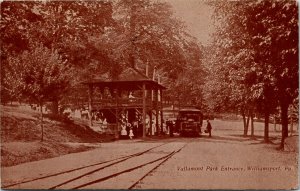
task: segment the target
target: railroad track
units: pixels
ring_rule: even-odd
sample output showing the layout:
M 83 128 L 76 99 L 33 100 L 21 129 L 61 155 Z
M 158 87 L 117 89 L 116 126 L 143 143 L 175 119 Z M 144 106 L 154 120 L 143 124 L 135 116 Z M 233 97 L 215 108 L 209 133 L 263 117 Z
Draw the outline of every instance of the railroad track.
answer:
M 172 142 L 170 143 L 166 143 L 155 146 L 141 152 L 106 161 L 88 165 L 81 167 L 38 178 L 9 185 L 3 186 L 2 189 L 28 189 L 32 188 L 37 189 L 95 189 L 103 188 L 126 189 L 132 189 L 141 181 L 152 172 L 185 147 L 189 143 L 176 143 Z

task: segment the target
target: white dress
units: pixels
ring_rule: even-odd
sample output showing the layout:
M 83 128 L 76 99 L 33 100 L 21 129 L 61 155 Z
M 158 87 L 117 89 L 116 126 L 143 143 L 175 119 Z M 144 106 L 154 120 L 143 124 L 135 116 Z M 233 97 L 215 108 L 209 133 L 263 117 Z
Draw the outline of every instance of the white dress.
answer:
M 126 136 L 127 135 L 126 126 L 122 126 L 121 134 L 122 136 Z
M 129 132 L 129 137 L 133 137 L 134 136 L 133 131 L 131 128 Z

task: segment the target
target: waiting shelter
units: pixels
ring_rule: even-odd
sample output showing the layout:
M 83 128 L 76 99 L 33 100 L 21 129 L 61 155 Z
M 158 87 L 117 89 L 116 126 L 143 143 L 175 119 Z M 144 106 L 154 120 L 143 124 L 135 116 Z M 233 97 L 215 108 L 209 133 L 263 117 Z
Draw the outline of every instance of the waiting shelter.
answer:
M 138 128 L 144 138 L 148 134 L 152 134 L 152 125 L 155 123 L 156 133 L 161 133 L 163 126 L 163 107 L 162 102 L 164 86 L 153 80 L 134 68 L 128 68 L 121 72 L 116 78 L 112 79 L 108 77 L 95 78 L 85 82 L 83 84 L 87 85 L 89 89 L 88 103 L 89 115 L 89 125 L 93 127 L 93 115 L 95 112 L 108 111 L 113 114 L 115 120 L 110 120 L 110 127 L 113 127 L 113 131 L 117 138 L 119 137 L 124 116 L 128 116 L 126 118 L 127 122 L 138 121 L 140 124 Z M 146 126 L 151 127 L 146 131 Z M 147 116 L 149 120 L 146 120 Z

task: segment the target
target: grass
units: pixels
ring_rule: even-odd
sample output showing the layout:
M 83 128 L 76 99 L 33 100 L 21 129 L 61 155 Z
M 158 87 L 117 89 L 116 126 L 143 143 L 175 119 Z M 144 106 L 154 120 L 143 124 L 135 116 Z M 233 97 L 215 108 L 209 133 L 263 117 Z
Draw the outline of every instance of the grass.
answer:
M 98 134 L 86 126 L 81 124 L 76 124 L 70 121 L 58 120 L 49 116 L 45 116 L 44 125 L 44 139 L 41 143 L 41 130 L 39 118 L 39 113 L 25 106 L 1 106 L 1 166 L 5 167 L 38 160 L 60 156 L 65 154 L 84 151 L 95 148 L 100 145 L 97 143 L 111 141 L 112 137 Z M 72 143 L 83 143 L 81 144 L 70 144 Z

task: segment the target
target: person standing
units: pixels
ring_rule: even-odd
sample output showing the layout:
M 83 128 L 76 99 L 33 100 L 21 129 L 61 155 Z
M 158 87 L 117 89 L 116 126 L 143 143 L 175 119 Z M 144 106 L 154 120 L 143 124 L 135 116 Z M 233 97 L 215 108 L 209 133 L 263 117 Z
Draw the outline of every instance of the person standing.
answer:
M 131 127 L 129 133 L 129 138 L 132 139 L 134 135 L 133 133 L 133 129 Z
M 137 136 L 138 134 L 137 130 L 138 132 L 138 121 L 134 121 L 132 126 L 133 128 L 133 134 Z
M 130 138 L 130 131 L 132 128 L 130 123 L 126 122 L 126 129 L 128 137 Z
M 173 131 L 173 122 L 168 119 L 166 122 L 167 128 L 169 129 L 169 133 L 170 137 L 173 137 L 174 136 Z
M 212 127 L 210 122 L 208 118 L 207 120 L 207 128 L 206 128 L 209 134 L 209 137 L 211 137 L 211 133 Z
M 121 133 L 121 138 L 125 139 L 127 136 L 126 125 L 124 124 L 122 124 L 121 127 L 122 128 Z

